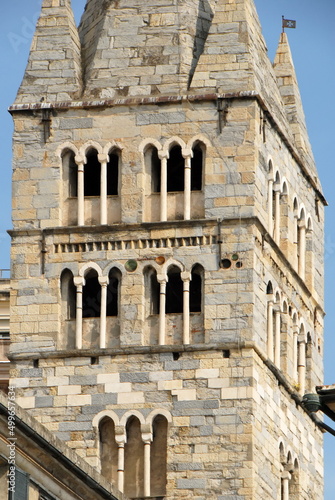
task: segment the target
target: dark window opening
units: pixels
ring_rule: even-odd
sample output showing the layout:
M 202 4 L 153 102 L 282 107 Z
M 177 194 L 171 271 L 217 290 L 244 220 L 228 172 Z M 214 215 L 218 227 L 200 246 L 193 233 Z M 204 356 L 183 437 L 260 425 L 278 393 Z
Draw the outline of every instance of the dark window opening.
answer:
M 84 168 L 84 196 L 100 196 L 100 188 L 101 166 L 98 160 L 98 156 L 96 151 L 92 149 L 87 155 L 87 162 Z
M 182 281 L 179 268 L 173 265 L 168 272 L 168 281 L 166 285 L 166 314 L 175 313 L 183 313 L 183 281 Z
M 151 188 L 153 193 L 160 193 L 161 183 L 161 162 L 158 156 L 158 153 L 156 148 L 151 148 L 150 152 L 149 152 L 151 164 Z
M 69 197 L 77 197 L 78 193 L 78 167 L 76 163 L 75 162 L 75 157 L 74 153 L 71 152 L 68 159 L 68 165 L 69 187 L 69 191 L 68 193 Z
M 202 308 L 202 270 L 201 266 L 194 266 L 192 270 L 190 286 L 190 312 L 201 312 Z
M 119 270 L 113 268 L 109 274 L 109 283 L 107 289 L 107 309 L 106 316 L 118 316 L 119 302 L 119 293 L 120 279 L 121 275 Z
M 119 155 L 115 153 L 110 153 L 109 156 L 109 161 L 107 165 L 107 195 L 118 195 L 119 172 Z
M 167 192 L 184 191 L 184 169 L 185 161 L 182 156 L 181 147 L 179 146 L 174 146 L 169 153 L 169 158 L 167 161 Z
M 83 289 L 83 318 L 96 317 L 100 317 L 101 299 L 101 287 L 98 280 L 98 273 L 94 270 L 90 270 L 85 277 L 86 284 Z
M 151 497 L 163 497 L 166 493 L 166 481 L 167 459 L 167 448 L 168 426 L 167 419 L 161 415 L 157 415 L 154 420 L 152 425 L 153 433 L 153 440 L 151 446 L 151 459 L 150 476 L 151 480 L 150 489 Z
M 267 286 L 266 293 L 269 294 L 273 294 L 273 290 L 272 283 L 269 281 Z
M 191 191 L 200 191 L 202 188 L 203 163 L 203 152 L 200 146 L 196 146 L 193 150 L 193 157 L 191 160 Z
M 65 320 L 70 320 L 76 318 L 76 286 L 74 285 L 72 272 L 67 269 L 62 272 L 61 279 L 61 296 L 63 307 L 62 313 Z
M 159 314 L 160 308 L 160 285 L 158 281 L 157 280 L 157 276 L 155 271 L 151 271 L 149 279 L 150 279 L 150 314 Z

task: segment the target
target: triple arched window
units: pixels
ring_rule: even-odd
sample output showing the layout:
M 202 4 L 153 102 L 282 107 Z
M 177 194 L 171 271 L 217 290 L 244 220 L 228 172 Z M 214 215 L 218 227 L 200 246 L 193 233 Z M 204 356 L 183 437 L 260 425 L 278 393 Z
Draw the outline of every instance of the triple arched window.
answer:
M 190 271 L 183 271 L 179 263 L 175 262 L 167 266 L 165 272 L 159 273 L 151 266 L 144 267 L 144 275 L 146 306 L 146 320 L 149 342 L 154 344 L 157 337 L 159 345 L 172 344 L 186 344 L 203 341 L 203 302 L 204 268 L 199 264 L 195 264 Z M 190 332 L 194 336 L 190 339 Z
M 302 394 L 304 394 L 309 373 L 307 372 L 308 352 L 308 347 L 311 342 L 311 336 L 306 327 L 303 318 L 299 317 L 297 312 L 293 307 L 288 305 L 287 301 L 278 289 L 274 289 L 270 280 L 267 285 L 266 295 L 267 299 L 267 354 L 269 359 L 290 378 L 295 388 Z
M 121 285 L 122 271 L 131 281 L 134 274 L 128 274 L 122 265 L 114 264 L 105 275 L 96 263 L 88 263 L 81 268 L 77 277 L 70 269 L 64 269 L 60 278 L 60 291 L 62 308 L 61 315 L 62 319 L 59 343 L 61 349 L 103 348 L 119 347 L 121 339 Z M 204 341 L 203 322 L 203 303 L 204 269 L 198 262 L 189 270 L 185 270 L 180 262 L 172 260 L 161 266 L 157 264 L 144 266 L 136 272 L 142 273 L 142 289 L 145 315 L 141 316 L 141 307 L 136 320 L 143 320 L 141 345 L 154 345 L 199 343 Z M 126 311 L 122 317 L 126 317 Z M 124 290 L 128 289 L 126 284 Z
M 297 195 L 292 197 L 293 202 L 290 201 L 287 182 L 285 178 L 281 176 L 279 170 L 275 170 L 270 159 L 268 166 L 268 229 L 269 233 L 280 248 L 286 255 L 299 275 L 305 282 L 309 288 L 313 287 L 313 277 L 314 273 L 313 268 L 313 251 L 312 228 L 312 221 L 311 216 L 307 213 L 303 204 L 299 204 Z
M 178 136 L 168 140 L 163 146 L 155 140 L 146 139 L 141 145 L 139 150 L 143 152 L 145 175 L 145 198 L 144 217 L 145 221 L 162 221 L 180 219 L 188 220 L 192 218 L 202 217 L 204 213 L 204 205 L 203 192 L 206 149 L 208 145 L 208 141 L 202 137 L 193 139 L 186 145 Z
M 280 500 L 298 500 L 300 497 L 299 470 L 299 466 L 298 459 L 294 458 L 290 450 L 286 452 L 283 443 L 280 443 L 279 449 L 280 457 L 281 470 L 280 487 Z
M 99 444 L 101 473 L 117 488 L 129 498 L 163 497 L 166 493 L 167 455 L 168 427 L 171 420 L 170 414 L 165 410 L 154 410 L 146 419 L 137 411 L 127 413 L 121 419 L 112 411 L 107 411 L 95 417 L 93 425 L 97 427 Z
M 74 278 L 73 274 L 68 268 L 62 272 L 60 285 L 61 291 L 62 315 L 62 337 L 59 343 L 64 348 L 100 347 L 115 346 L 119 344 L 120 323 L 118 318 L 119 312 L 121 272 L 114 266 L 109 272 L 107 277 L 102 277 L 96 268 L 88 268 L 78 277 Z
M 67 225 L 87 225 L 108 224 L 120 221 L 120 211 L 119 188 L 121 149 L 116 145 L 109 144 L 104 148 L 90 140 L 79 150 L 72 144 L 65 145 L 61 153 L 63 170 L 62 174 L 63 180 L 63 223 Z

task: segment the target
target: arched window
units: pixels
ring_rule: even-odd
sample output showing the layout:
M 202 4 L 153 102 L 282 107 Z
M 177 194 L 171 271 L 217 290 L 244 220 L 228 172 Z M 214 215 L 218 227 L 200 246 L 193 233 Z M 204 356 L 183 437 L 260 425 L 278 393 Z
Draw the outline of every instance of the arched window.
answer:
M 268 281 L 266 292 L 267 296 L 267 350 L 268 358 L 273 361 L 274 359 L 274 329 L 275 325 L 274 310 L 274 304 L 273 287 L 271 281 Z
M 198 191 L 202 190 L 203 178 L 203 172 L 204 152 L 203 145 L 197 143 L 193 148 L 193 156 L 191 160 L 191 191 Z
M 181 278 L 181 274 L 180 269 L 176 266 L 171 266 L 168 271 L 167 275 L 168 277 L 168 281 L 166 285 L 166 314 L 175 313 L 183 313 L 183 282 Z
M 62 154 L 63 176 L 64 181 L 66 185 L 65 191 L 67 197 L 77 197 L 78 191 L 78 167 L 75 161 L 75 153 L 67 148 Z
M 301 278 L 305 280 L 305 275 L 306 253 L 306 220 L 305 213 L 304 209 L 301 209 L 299 218 L 297 221 L 297 254 L 298 272 Z
M 62 312 L 62 316 L 64 320 L 71 320 L 76 318 L 76 288 L 73 281 L 73 273 L 68 269 L 64 269 L 61 275 L 61 290 Z
M 115 425 L 113 420 L 109 417 L 105 417 L 100 421 L 99 426 L 99 442 L 100 454 L 101 474 L 111 483 L 115 486 L 117 486 L 118 457 L 118 448 L 115 439 Z
M 197 263 L 192 269 L 191 275 L 190 290 L 190 312 L 202 312 L 202 303 L 203 289 L 202 291 L 203 283 L 203 267 Z
M 293 466 L 291 472 L 291 477 L 289 483 L 289 499 L 292 500 L 298 500 L 301 498 L 300 495 L 299 473 L 299 467 L 297 459 L 293 462 Z
M 86 155 L 87 162 L 84 167 L 84 196 L 100 196 L 101 174 L 101 165 L 98 159 L 98 152 L 94 149 L 90 149 Z
M 61 309 L 61 326 L 58 339 L 58 349 L 75 349 L 76 311 L 76 286 L 74 285 L 73 274 L 69 269 L 64 269 L 61 274 L 60 281 Z
M 112 268 L 109 274 L 109 283 L 107 289 L 107 307 L 106 316 L 118 316 L 119 312 L 119 296 L 120 292 L 121 272 L 116 268 Z
M 159 314 L 160 308 L 160 285 L 157 279 L 157 274 L 155 270 L 150 266 L 145 268 L 144 272 L 145 286 L 145 291 L 147 307 L 147 315 L 154 315 Z
M 169 157 L 167 161 L 167 192 L 184 191 L 184 173 L 185 161 L 182 155 L 181 147 L 177 145 L 172 148 L 169 153 Z
M 98 280 L 98 276 L 97 271 L 90 269 L 85 276 L 85 280 L 86 284 L 83 288 L 83 318 L 96 317 L 94 318 L 100 317 L 101 299 L 101 288 L 100 284 Z
M 141 434 L 140 422 L 138 418 L 132 415 L 128 420 L 126 426 L 126 434 L 127 438 L 125 446 L 125 481 L 124 494 L 130 498 L 142 498 L 144 495 L 144 445 Z
M 118 195 L 119 189 L 119 164 L 120 152 L 117 150 L 112 150 L 114 151 L 109 153 L 109 161 L 107 165 L 107 195 Z
M 154 420 L 152 425 L 153 435 L 153 440 L 151 444 L 150 484 L 150 493 L 151 497 L 163 497 L 166 493 L 166 484 L 167 462 L 167 445 L 168 423 L 167 419 L 161 415 L 157 415 Z
M 157 148 L 153 146 L 149 146 L 145 151 L 144 155 L 145 157 L 146 170 L 150 176 L 151 184 L 151 188 L 150 192 L 155 193 L 160 193 L 161 187 L 161 161 L 158 156 Z

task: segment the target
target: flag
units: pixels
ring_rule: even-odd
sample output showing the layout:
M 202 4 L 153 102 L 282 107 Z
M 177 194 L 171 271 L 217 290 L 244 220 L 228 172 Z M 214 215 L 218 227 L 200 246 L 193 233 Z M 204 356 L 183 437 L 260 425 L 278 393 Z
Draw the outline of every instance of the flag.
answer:
M 285 28 L 296 28 L 296 21 L 294 20 L 284 19 L 284 16 L 282 19 L 282 27 Z

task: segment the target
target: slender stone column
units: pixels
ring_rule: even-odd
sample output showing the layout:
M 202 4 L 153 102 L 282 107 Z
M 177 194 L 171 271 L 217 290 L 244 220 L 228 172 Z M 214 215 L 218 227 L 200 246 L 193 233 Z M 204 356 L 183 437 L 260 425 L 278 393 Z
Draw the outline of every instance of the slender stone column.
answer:
M 277 306 L 275 312 L 275 354 L 274 361 L 277 367 L 280 368 L 280 355 L 281 335 L 281 312 L 279 306 Z
M 185 158 L 184 177 L 184 220 L 190 220 L 191 216 L 191 163 L 192 151 L 188 155 L 183 158 Z
M 294 380 L 297 380 L 298 370 L 298 329 L 297 325 L 294 325 L 293 332 L 293 376 Z
M 298 272 L 299 276 L 303 279 L 305 279 L 305 273 L 306 251 L 306 226 L 304 221 L 300 221 L 298 224 L 299 227 L 298 232 Z
M 144 496 L 146 497 L 150 497 L 150 484 L 151 480 L 150 475 L 151 450 L 151 440 L 148 440 L 144 441 Z
M 80 156 L 75 156 L 75 160 L 78 167 L 77 189 L 78 205 L 78 225 L 82 227 L 85 223 L 84 202 L 84 165 L 87 160 Z
M 294 257 L 293 264 L 294 269 L 298 272 L 298 268 L 299 256 L 298 258 L 299 252 L 299 241 L 298 216 L 296 215 L 294 215 L 294 231 L 293 240 L 295 247 Z
M 273 236 L 273 180 L 269 180 L 268 183 L 268 231 L 271 236 Z
M 100 348 L 104 349 L 105 347 L 106 349 L 106 322 L 107 300 L 107 287 L 109 282 L 108 277 L 99 277 L 99 282 L 101 286 L 101 301 L 100 324 Z
M 76 349 L 82 349 L 82 328 L 83 308 L 83 286 L 85 286 L 85 282 L 84 278 L 80 277 L 74 277 L 74 284 L 76 287 Z
M 182 272 L 181 277 L 183 281 L 183 344 L 188 345 L 190 342 L 190 284 L 191 276 L 189 272 Z
M 275 208 L 274 206 L 275 212 L 275 219 L 274 224 L 275 222 L 274 233 L 274 239 L 278 246 L 280 243 L 280 220 L 281 216 L 280 211 L 280 186 L 276 184 L 275 189 Z
M 303 341 L 299 341 L 298 346 L 298 377 L 299 389 L 299 393 L 303 395 L 305 393 L 305 389 L 306 367 L 306 345 L 304 339 Z
M 291 474 L 287 471 L 284 471 L 282 474 L 282 500 L 289 500 L 289 482 L 291 478 Z
M 166 332 L 166 317 L 165 319 L 166 313 L 165 314 L 166 306 L 166 278 L 162 279 L 161 280 L 158 276 L 157 278 L 160 285 L 160 295 L 159 318 L 159 345 L 165 345 L 166 339 L 165 340 Z
M 273 333 L 274 329 L 273 320 L 273 298 L 272 298 L 268 300 L 267 309 L 267 354 L 269 359 L 273 361 L 274 355 L 274 344 Z
M 158 155 L 161 160 L 161 175 L 160 198 L 160 221 L 166 221 L 167 219 L 167 163 L 168 155 L 166 152 L 163 156 L 159 151 Z
M 98 159 L 101 165 L 101 169 L 100 190 L 100 221 L 101 225 L 107 225 L 107 164 L 109 160 L 108 155 L 104 154 L 99 154 Z
M 119 491 L 123 493 L 124 491 L 124 460 L 125 462 L 124 455 L 124 451 L 125 443 L 124 441 L 116 443 L 118 444 L 118 487 Z

